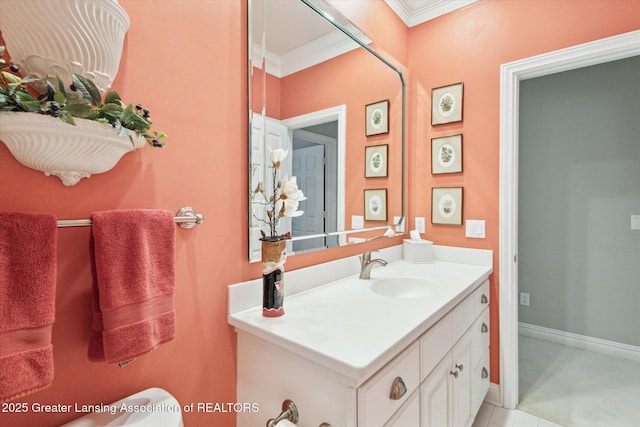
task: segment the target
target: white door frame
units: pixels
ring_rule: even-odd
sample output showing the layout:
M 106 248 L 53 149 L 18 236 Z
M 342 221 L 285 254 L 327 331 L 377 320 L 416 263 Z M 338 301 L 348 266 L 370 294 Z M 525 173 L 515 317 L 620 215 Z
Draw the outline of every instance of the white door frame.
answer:
M 346 105 L 341 105 L 329 108 L 282 120 L 281 123 L 291 130 L 325 123 L 333 121 L 338 121 L 337 150 L 337 154 L 338 164 L 336 165 L 337 187 L 337 206 L 335 207 L 337 214 L 337 230 L 341 231 L 345 229 L 345 168 L 346 146 Z M 344 236 L 341 236 L 341 244 L 343 244 Z
M 518 237 L 518 206 L 519 82 L 528 79 L 626 58 L 640 55 L 640 30 L 611 37 L 540 55 L 501 65 L 500 124 L 500 185 L 499 276 L 500 282 L 499 299 L 500 349 L 500 395 L 502 406 L 509 409 L 515 409 L 518 403 L 518 280 L 517 259 Z

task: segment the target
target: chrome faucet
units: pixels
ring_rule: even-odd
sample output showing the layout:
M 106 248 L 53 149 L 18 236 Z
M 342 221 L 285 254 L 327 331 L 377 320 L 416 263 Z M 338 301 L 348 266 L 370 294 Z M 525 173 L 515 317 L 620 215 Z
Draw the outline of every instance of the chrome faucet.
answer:
M 382 259 L 371 259 L 371 253 L 374 252 L 370 250 L 365 252 L 360 258 L 361 264 L 361 269 L 359 277 L 361 279 L 370 279 L 371 270 L 374 264 L 379 264 L 383 266 L 387 265 L 386 261 Z

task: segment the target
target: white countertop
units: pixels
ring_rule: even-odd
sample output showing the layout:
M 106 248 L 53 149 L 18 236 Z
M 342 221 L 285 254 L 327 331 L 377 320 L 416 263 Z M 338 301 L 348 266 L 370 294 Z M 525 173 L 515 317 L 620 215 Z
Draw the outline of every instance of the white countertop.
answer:
M 373 267 L 370 280 L 358 279 L 357 274 L 285 297 L 285 315 L 277 318 L 262 317 L 262 306 L 257 306 L 230 313 L 228 320 L 237 330 L 250 333 L 320 364 L 353 380 L 355 385 L 361 384 L 401 350 L 412 342 L 488 278 L 492 270 L 492 251 L 478 251 L 485 253 L 481 265 L 437 260 L 430 264 L 413 264 L 400 260 L 389 263 L 386 267 Z M 410 298 L 386 297 L 371 291 L 370 286 L 377 279 L 387 277 L 417 277 L 428 279 L 441 285 L 441 289 L 431 296 Z M 288 285 L 287 274 L 285 273 L 285 291 Z

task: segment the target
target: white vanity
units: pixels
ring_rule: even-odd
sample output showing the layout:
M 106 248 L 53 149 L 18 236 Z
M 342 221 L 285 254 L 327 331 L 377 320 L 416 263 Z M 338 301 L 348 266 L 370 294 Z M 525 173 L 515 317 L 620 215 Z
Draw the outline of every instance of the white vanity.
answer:
M 317 427 L 323 423 L 336 427 L 370 427 L 381 426 L 426 427 L 467 426 L 471 424 L 489 388 L 489 276 L 492 271 L 492 251 L 434 246 L 434 262 L 430 264 L 411 264 L 401 259 L 402 246 L 382 250 L 375 256 L 390 261 L 386 267 L 374 267 L 370 280 L 358 279 L 359 261 L 354 257 L 285 273 L 285 315 L 278 318 L 263 318 L 261 307 L 261 279 L 229 286 L 229 322 L 238 332 L 238 402 L 258 403 L 260 411 L 238 413 L 237 427 L 263 426 L 269 418 L 277 417 L 284 399 L 293 399 L 299 412 L 298 427 Z

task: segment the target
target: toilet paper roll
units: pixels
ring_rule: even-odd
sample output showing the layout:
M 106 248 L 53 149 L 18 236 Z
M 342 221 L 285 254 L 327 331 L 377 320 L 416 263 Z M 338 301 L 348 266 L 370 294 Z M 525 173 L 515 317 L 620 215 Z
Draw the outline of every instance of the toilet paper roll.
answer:
M 287 419 L 279 421 L 276 425 L 276 427 L 297 427 L 297 425 L 288 420 L 285 420 Z

